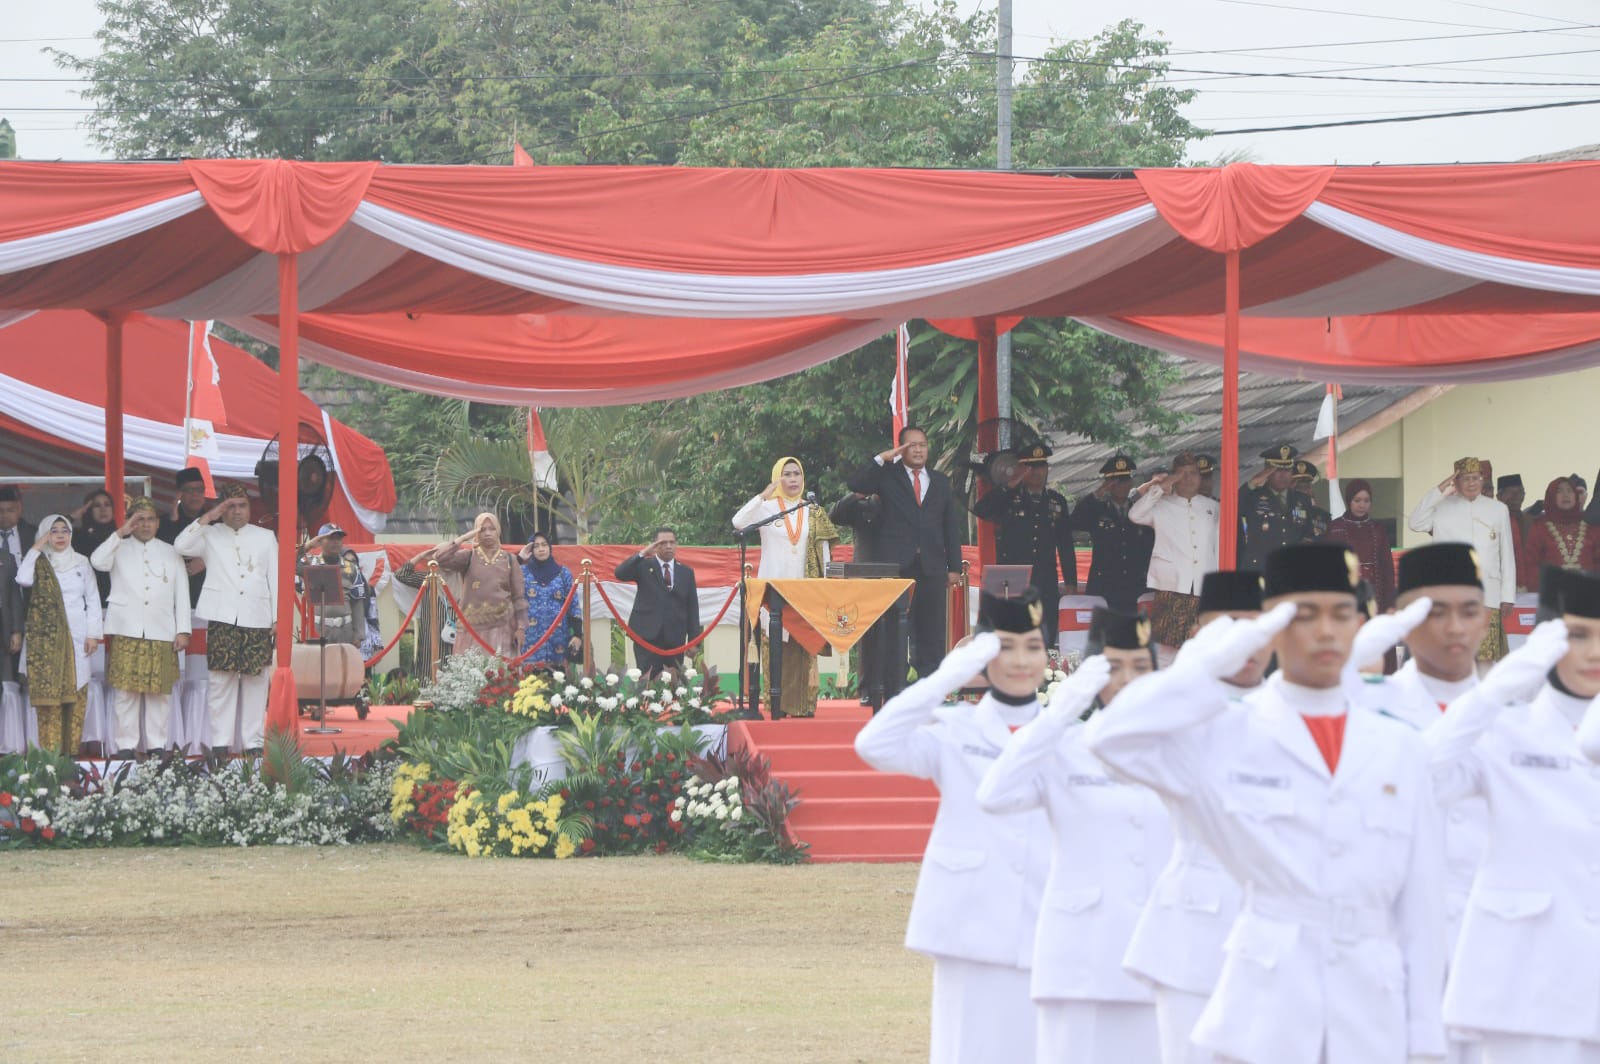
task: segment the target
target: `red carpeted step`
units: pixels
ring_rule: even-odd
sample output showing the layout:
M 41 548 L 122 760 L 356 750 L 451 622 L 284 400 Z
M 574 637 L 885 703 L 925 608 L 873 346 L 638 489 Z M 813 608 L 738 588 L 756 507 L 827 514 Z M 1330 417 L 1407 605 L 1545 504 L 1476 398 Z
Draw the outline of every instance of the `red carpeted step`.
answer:
M 851 745 L 864 722 L 847 720 L 785 719 L 777 721 L 746 721 L 741 724 L 762 747 L 764 752 L 779 746 L 828 744 L 835 745 Z
M 812 826 L 843 826 L 854 824 L 865 827 L 870 826 L 932 823 L 938 807 L 938 796 L 925 797 L 879 797 L 867 802 L 858 797 L 806 798 L 791 813 L 790 822 L 797 830 Z
M 882 798 L 937 797 L 938 791 L 931 782 L 895 774 L 882 773 L 869 769 L 850 770 L 800 771 L 783 773 L 780 777 L 793 788 L 811 798 Z
M 898 854 L 906 861 L 920 860 L 931 831 L 932 817 L 926 825 L 913 824 L 812 826 L 795 832 L 798 837 L 809 844 L 811 854 L 848 858 L 858 854 Z

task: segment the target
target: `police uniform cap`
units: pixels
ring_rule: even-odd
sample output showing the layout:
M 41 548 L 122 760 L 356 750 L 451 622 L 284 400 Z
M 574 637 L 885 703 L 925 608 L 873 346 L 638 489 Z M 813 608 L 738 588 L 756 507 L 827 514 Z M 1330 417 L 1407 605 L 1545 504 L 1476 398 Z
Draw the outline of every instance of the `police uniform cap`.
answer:
M 1292 544 L 1275 550 L 1267 556 L 1264 573 L 1264 599 L 1270 599 L 1289 594 L 1315 592 L 1340 592 L 1359 597 L 1360 563 L 1354 552 L 1339 544 L 1323 543 Z
M 1292 467 L 1295 459 L 1299 457 L 1299 450 L 1286 442 L 1268 448 L 1262 452 L 1260 456 L 1270 467 L 1288 469 Z
M 1562 614 L 1584 618 L 1600 620 L 1600 577 L 1586 572 L 1565 570 L 1559 582 L 1559 597 Z
M 1313 483 L 1317 480 L 1319 475 L 1317 467 L 1305 459 L 1297 459 L 1292 465 L 1292 479 L 1297 481 L 1302 480 Z
M 1216 470 L 1216 459 L 1207 454 L 1201 454 L 1196 456 L 1196 464 L 1201 475 L 1210 475 Z
M 1217 571 L 1206 573 L 1203 578 L 1197 610 L 1201 614 L 1213 612 L 1258 612 L 1262 611 L 1263 591 L 1263 578 L 1259 572 L 1251 569 L 1228 571 Z
M 1131 477 L 1137 469 L 1136 463 L 1127 455 L 1119 453 L 1107 461 L 1100 467 L 1099 474 L 1105 478 Z
M 1049 446 L 1042 442 L 1037 442 L 1031 446 L 1020 450 L 1017 454 L 1017 460 L 1021 463 L 1047 463 L 1053 452 Z
M 1482 570 L 1476 551 L 1469 544 L 1457 542 L 1440 542 L 1412 549 L 1401 555 L 1398 567 L 1397 595 L 1422 588 L 1444 586 L 1468 586 L 1483 589 Z
M 1023 634 L 1037 630 L 1043 625 L 1043 606 L 1038 590 L 1030 586 L 1020 594 L 1009 598 L 1003 598 L 987 592 L 981 592 L 977 630 Z
M 1150 645 L 1150 624 L 1148 620 L 1135 614 L 1126 614 L 1104 607 L 1097 607 L 1092 616 L 1087 638 L 1087 651 L 1092 654 L 1105 649 L 1130 650 L 1147 649 Z

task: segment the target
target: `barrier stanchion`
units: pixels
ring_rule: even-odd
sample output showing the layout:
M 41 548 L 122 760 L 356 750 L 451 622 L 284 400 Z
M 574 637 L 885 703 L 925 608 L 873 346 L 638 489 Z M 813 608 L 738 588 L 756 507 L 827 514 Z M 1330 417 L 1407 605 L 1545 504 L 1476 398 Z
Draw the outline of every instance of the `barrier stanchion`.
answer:
M 437 561 L 430 560 L 428 564 L 428 573 L 424 593 L 430 596 L 431 631 L 429 635 L 431 642 L 431 682 L 437 683 L 440 659 L 440 633 L 442 625 L 442 604 L 439 593 L 440 576 Z
M 584 557 L 581 561 L 581 575 L 584 591 L 582 623 L 583 637 L 583 665 L 584 675 L 590 677 L 594 675 L 592 629 L 593 604 L 592 593 L 594 580 L 592 560 Z
M 970 580 L 971 562 L 963 558 L 961 565 L 961 577 L 958 589 L 960 625 L 960 631 L 963 638 L 968 633 L 968 627 L 970 619 Z

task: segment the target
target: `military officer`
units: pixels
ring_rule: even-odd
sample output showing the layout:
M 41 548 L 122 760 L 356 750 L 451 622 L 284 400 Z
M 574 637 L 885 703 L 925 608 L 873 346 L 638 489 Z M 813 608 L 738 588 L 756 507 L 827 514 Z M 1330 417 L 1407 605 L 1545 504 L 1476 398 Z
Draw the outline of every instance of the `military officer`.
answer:
M 1048 461 L 1053 451 L 1042 441 L 1022 450 L 1009 489 L 989 492 L 972 508 L 976 517 L 996 525 L 996 559 L 1000 564 L 1032 565 L 1031 585 L 1038 590 L 1044 612 L 1043 627 L 1048 647 L 1056 646 L 1059 594 L 1077 590 L 1076 561 L 1067 502 L 1063 496 L 1047 487 Z M 1059 560 L 1061 578 L 1056 577 Z
M 920 871 L 906 935 L 906 947 L 934 958 L 930 1060 L 936 1064 L 972 1064 L 1035 1060 L 1036 1012 L 1029 993 L 1037 919 L 1051 854 L 1051 829 L 1040 809 L 1009 817 L 986 813 L 977 803 L 977 789 L 984 775 L 1013 738 L 1012 730 L 1034 719 L 1040 710 L 1037 694 L 1049 662 L 1040 626 L 1044 615 L 1035 591 L 1029 587 L 1019 599 L 981 595 L 978 635 L 950 651 L 934 671 L 889 701 L 855 737 L 856 753 L 875 769 L 932 780 L 940 792 L 939 805 Z M 979 674 L 987 678 L 990 690 L 976 706 L 944 701 Z
M 1100 467 L 1101 483 L 1093 493 L 1080 500 L 1071 517 L 1072 528 L 1089 536 L 1092 547 L 1090 568 L 1084 593 L 1104 598 L 1111 609 L 1124 613 L 1135 612 L 1139 597 L 1144 593 L 1155 537 L 1153 528 L 1135 524 L 1127 518 L 1137 464 L 1126 454 L 1117 454 Z
M 1053 693 L 1047 710 L 1015 734 L 977 789 L 980 806 L 992 813 L 1021 813 L 1042 809 L 1053 831 L 1054 852 L 1035 939 L 1032 993 L 1039 1016 L 1037 1059 L 1055 1064 L 1159 1064 L 1160 1050 L 1151 986 L 1123 970 L 1123 954 L 1172 844 L 1172 833 L 1157 795 L 1147 788 L 1116 781 L 1084 744 L 1082 713 L 1093 703 L 1106 703 L 1098 712 L 1116 713 L 1115 692 L 1108 693 L 1109 654 L 1126 654 L 1150 664 L 1148 622 L 1096 612 L 1106 619 L 1097 634 L 1105 655 L 1092 655 Z
M 1284 443 L 1267 449 L 1260 454 L 1266 464 L 1237 492 L 1240 533 L 1237 549 L 1237 568 L 1263 570 L 1266 556 L 1273 550 L 1303 541 L 1309 514 L 1309 499 L 1293 490 L 1294 464 L 1300 453 L 1294 446 Z
M 1155 789 L 1186 817 L 1236 880 L 1246 886 L 1242 909 L 1231 930 L 1218 983 L 1191 1036 L 1196 1044 L 1224 1059 L 1252 1064 L 1405 1064 L 1410 1058 L 1445 1055 L 1439 991 L 1444 975 L 1442 841 L 1426 746 L 1410 726 L 1374 712 L 1349 712 L 1353 700 L 1343 675 L 1363 619 L 1358 604 L 1359 562 L 1345 547 L 1333 544 L 1302 544 L 1274 551 L 1266 562 L 1263 616 L 1253 620 L 1222 618 L 1202 627 L 1170 668 L 1138 681 L 1122 693 L 1113 712 L 1093 717 L 1087 726 L 1088 747 L 1117 773 Z M 1270 642 L 1281 668 L 1261 689 L 1235 704 L 1221 683 Z
M 1315 465 L 1303 459 L 1298 459 L 1294 462 L 1291 480 L 1292 492 L 1300 496 L 1308 514 L 1302 527 L 1301 541 L 1312 541 L 1320 539 L 1326 534 L 1332 521 L 1332 514 L 1327 510 L 1317 506 L 1310 490 L 1319 478 L 1319 471 Z
M 1499 662 L 1472 691 L 1456 699 L 1427 733 L 1440 800 L 1448 804 L 1472 794 L 1487 799 L 1489 844 L 1474 880 L 1443 1001 L 1444 1017 L 1452 1029 L 1478 1036 L 1484 1064 L 1591 1064 L 1600 1058 L 1600 832 L 1594 823 L 1600 806 L 1600 770 L 1582 754 L 1600 721 L 1594 701 L 1600 694 L 1600 578 L 1568 571 L 1557 587 L 1562 617 L 1538 625 L 1525 644 Z
M 1200 481 L 1199 494 L 1213 499 L 1218 500 L 1215 481 L 1218 464 L 1216 458 L 1208 454 L 1200 454 L 1195 457 L 1200 475 Z
M 1504 657 L 1507 645 L 1502 616 L 1511 609 L 1517 588 L 1517 565 L 1509 512 L 1503 503 L 1484 496 L 1482 464 L 1476 457 L 1464 457 L 1455 463 L 1453 475 L 1428 491 L 1408 519 L 1411 530 L 1430 534 L 1435 541 L 1465 542 L 1474 546 L 1482 569 L 1486 604 L 1490 614 L 1489 630 L 1478 651 L 1478 660 L 1491 661 Z

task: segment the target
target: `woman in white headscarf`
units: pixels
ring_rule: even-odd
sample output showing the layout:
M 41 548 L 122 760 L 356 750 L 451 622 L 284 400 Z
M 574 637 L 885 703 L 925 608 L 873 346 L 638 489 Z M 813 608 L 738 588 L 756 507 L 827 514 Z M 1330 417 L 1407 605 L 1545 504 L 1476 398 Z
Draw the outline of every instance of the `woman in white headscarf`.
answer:
M 87 558 L 71 548 L 72 525 L 66 517 L 53 513 L 40 522 L 41 536 L 19 565 L 17 584 L 33 589 L 27 608 L 21 671 L 27 675 L 29 700 L 37 713 L 39 747 L 75 757 L 81 739 L 92 657 L 102 640 L 103 620 L 94 573 Z

